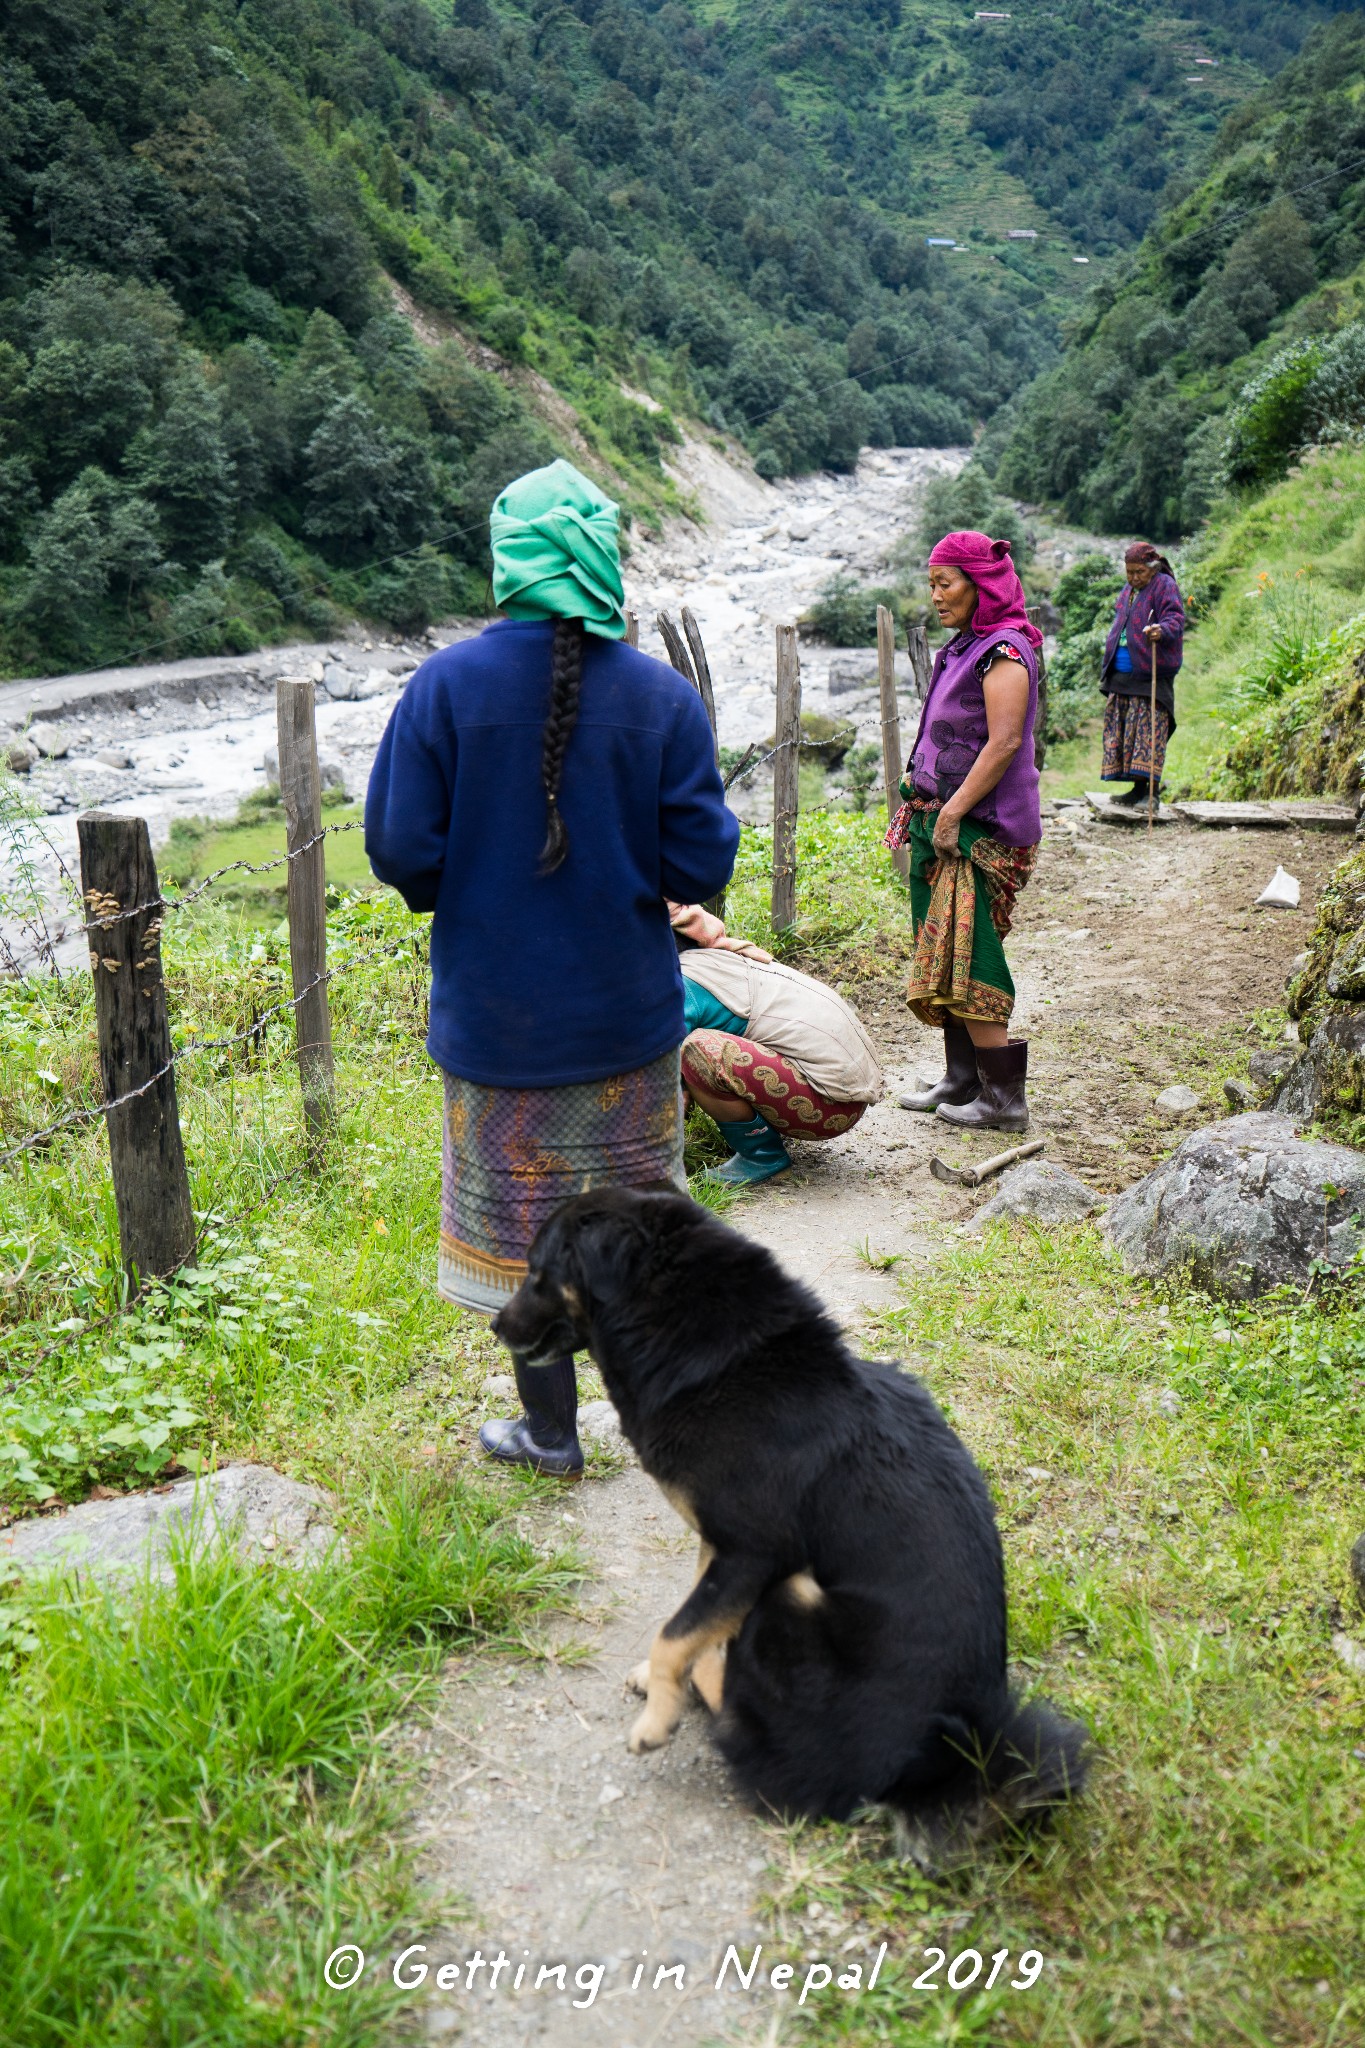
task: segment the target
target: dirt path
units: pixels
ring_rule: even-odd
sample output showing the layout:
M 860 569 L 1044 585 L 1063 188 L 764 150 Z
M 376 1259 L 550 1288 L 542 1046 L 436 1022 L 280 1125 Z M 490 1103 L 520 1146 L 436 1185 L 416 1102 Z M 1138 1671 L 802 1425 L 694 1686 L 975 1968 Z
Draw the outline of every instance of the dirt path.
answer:
M 420 1827 L 424 1864 L 434 1882 L 468 1901 L 468 1918 L 430 1942 L 432 1963 L 498 1955 L 532 1965 L 520 1992 L 506 1970 L 496 1990 L 437 1992 L 423 2010 L 431 2037 L 546 2048 L 701 2048 L 704 2043 L 777 2042 L 790 1999 L 713 1987 L 728 1944 L 765 1940 L 764 1873 L 793 1855 L 788 1836 L 738 1807 L 707 1745 L 702 1709 L 693 1706 L 669 1749 L 650 1759 L 629 1757 L 624 1741 L 636 1708 L 622 1679 L 691 1582 L 694 1540 L 636 1466 L 574 1488 L 529 1518 L 548 1534 L 574 1536 L 590 1561 L 581 1613 L 559 1627 L 564 1662 L 466 1660 L 451 1667 L 437 1724 L 420 1738 L 425 1764 Z M 1048 1138 L 1048 1153 L 1107 1189 L 1131 1182 L 1186 1129 L 1226 1113 L 1208 1056 L 1234 1046 L 1255 1011 L 1275 1004 L 1308 931 L 1318 886 L 1345 848 L 1333 837 L 1263 833 L 1226 834 L 1053 824 L 1009 947 L 1020 993 L 1017 1023 L 1033 1044 L 1035 1134 Z M 981 1199 L 943 1188 L 925 1171 L 930 1152 L 983 1155 L 998 1139 L 962 1140 L 895 1107 L 895 1092 L 937 1049 L 902 1007 L 891 978 L 862 993 L 887 1063 L 889 1094 L 846 1139 L 802 1150 L 797 1171 L 747 1200 L 736 1221 L 808 1280 L 853 1332 L 896 1296 L 896 1279 L 864 1258 L 930 1259 Z M 810 1957 L 864 1961 L 875 1952 L 875 1929 L 821 1926 L 809 1934 Z M 1278 860 L 1301 876 L 1304 910 L 1259 914 L 1249 907 Z M 1152 1108 L 1159 1089 L 1183 1078 L 1206 1090 L 1202 1109 L 1175 1125 Z M 600 1963 L 605 1972 L 591 2005 L 573 1971 Z M 568 1963 L 564 1993 L 552 1979 L 535 1991 L 535 1966 Z M 682 1964 L 686 1981 L 653 1987 L 656 1970 Z

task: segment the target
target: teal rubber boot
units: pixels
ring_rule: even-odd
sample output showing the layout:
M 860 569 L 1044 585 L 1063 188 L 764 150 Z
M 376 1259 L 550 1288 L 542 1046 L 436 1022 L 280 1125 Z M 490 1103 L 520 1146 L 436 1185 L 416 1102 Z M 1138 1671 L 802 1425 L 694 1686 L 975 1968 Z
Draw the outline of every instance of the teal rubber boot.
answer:
M 723 1135 L 735 1148 L 732 1156 L 719 1166 L 708 1170 L 707 1178 L 732 1187 L 757 1184 L 789 1169 L 792 1162 L 781 1135 L 757 1114 L 751 1122 L 720 1124 Z

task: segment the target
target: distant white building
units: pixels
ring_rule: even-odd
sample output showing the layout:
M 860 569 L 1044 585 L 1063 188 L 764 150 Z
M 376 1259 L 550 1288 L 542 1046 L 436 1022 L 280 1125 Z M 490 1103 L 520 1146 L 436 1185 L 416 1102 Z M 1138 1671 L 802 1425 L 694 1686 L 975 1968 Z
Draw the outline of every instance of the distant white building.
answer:
M 1008 11 L 977 10 L 973 18 L 978 21 L 1007 21 L 1012 18 Z
M 1013 241 L 1031 241 L 1038 239 L 1038 230 L 1023 228 L 1015 228 L 1007 231 L 1006 239 Z
M 1090 260 L 1087 256 L 1077 255 L 1072 257 L 1073 263 L 1080 264 L 1089 264 Z
M 955 239 L 951 237 L 940 237 L 930 236 L 926 238 L 926 246 L 952 249 L 956 246 Z

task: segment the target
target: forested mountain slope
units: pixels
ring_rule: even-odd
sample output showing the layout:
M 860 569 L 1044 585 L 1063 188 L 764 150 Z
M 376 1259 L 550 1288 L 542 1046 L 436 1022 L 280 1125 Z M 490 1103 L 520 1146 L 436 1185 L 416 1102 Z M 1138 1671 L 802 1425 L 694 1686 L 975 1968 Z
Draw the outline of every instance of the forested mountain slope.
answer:
M 483 514 L 502 481 L 552 447 L 527 372 L 536 371 L 573 405 L 588 453 L 640 510 L 667 497 L 659 457 L 678 407 L 745 437 L 765 472 L 850 463 L 862 442 L 959 441 L 1050 360 L 1074 245 L 1100 256 L 1137 235 L 1169 180 L 1200 159 L 1219 106 L 1281 63 L 1331 0 L 1189 0 L 1159 20 L 1103 0 L 1059 0 L 986 25 L 942 0 L 389 0 L 11 0 L 0 15 L 0 657 L 8 667 L 203 650 L 330 623 L 341 606 L 410 624 L 482 590 Z M 394 310 L 393 279 L 452 337 L 428 349 Z M 1006 246 L 1005 225 L 1024 220 L 1045 230 L 1038 249 Z M 938 228 L 963 240 L 963 254 L 925 247 Z M 1178 75 L 1196 49 L 1218 63 Z
M 1065 360 L 1023 395 L 1008 438 L 1000 421 L 988 439 L 997 481 L 1010 492 L 1061 501 L 1071 518 L 1106 529 L 1144 530 L 1164 539 L 1193 530 L 1222 492 L 1265 483 L 1282 473 L 1295 447 L 1360 431 L 1365 414 L 1365 126 L 1365 17 L 1355 10 L 1316 31 L 1304 51 L 1228 119 L 1217 140 L 1212 168 L 1187 196 L 1164 211 L 1124 276 L 1102 282 L 1077 322 Z

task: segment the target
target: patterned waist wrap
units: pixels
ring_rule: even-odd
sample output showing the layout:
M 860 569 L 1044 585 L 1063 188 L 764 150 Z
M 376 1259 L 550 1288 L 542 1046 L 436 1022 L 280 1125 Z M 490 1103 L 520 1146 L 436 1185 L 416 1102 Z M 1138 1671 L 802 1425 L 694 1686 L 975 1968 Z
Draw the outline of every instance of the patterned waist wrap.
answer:
M 959 859 L 942 859 L 933 846 L 934 827 L 941 805 L 912 795 L 896 813 L 886 837 L 888 847 L 909 849 L 911 907 L 916 943 L 907 991 L 909 1006 L 924 1023 L 940 1029 L 950 1019 L 1006 1024 L 1013 1011 L 1015 990 L 1001 942 L 1010 931 L 1017 892 L 1026 884 L 1036 861 L 1039 846 L 1005 846 L 968 818 L 959 825 Z
M 608 1185 L 637 1187 L 669 1181 L 685 1192 L 679 1053 L 675 1050 L 639 1069 L 603 1080 L 539 1089 L 486 1087 L 445 1073 L 443 1190 L 438 1287 L 441 1294 L 459 1305 L 493 1314 L 507 1302 L 525 1277 L 527 1252 L 539 1227 L 572 1195 Z

